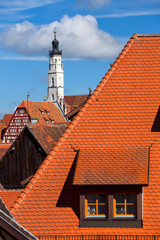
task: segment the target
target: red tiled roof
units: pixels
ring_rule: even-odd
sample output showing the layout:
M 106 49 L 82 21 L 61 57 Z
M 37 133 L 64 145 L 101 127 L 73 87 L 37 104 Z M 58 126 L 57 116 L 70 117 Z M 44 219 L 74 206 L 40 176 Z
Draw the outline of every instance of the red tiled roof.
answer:
M 55 104 L 51 102 L 39 101 L 28 101 L 28 104 L 25 100 L 17 107 L 20 108 L 26 108 L 29 114 L 31 119 L 39 119 L 37 120 L 41 123 L 46 123 L 47 119 L 49 122 L 49 123 L 53 123 L 51 122 L 54 121 L 54 124 L 64 123 L 66 122 L 63 116 L 60 111 L 55 105 Z
M 0 160 L 2 158 L 7 151 L 8 149 L 11 145 L 12 144 L 0 144 Z
M 0 121 L 0 142 L 1 144 L 1 140 L 2 130 L 3 132 L 5 128 L 6 129 L 8 125 L 8 122 L 6 122 Z
M 6 122 L 10 122 L 10 121 L 12 118 L 13 114 L 4 114 L 3 120 L 1 121 Z
M 68 95 L 64 96 L 64 102 L 68 105 L 72 106 L 73 107 L 77 107 L 82 104 L 86 101 L 89 95 L 69 95 L 67 96 Z
M 160 132 L 152 126 L 159 126 L 153 122 L 160 120 L 156 116 L 159 110 L 160 100 L 160 35 L 139 35 L 135 34 L 131 38 L 115 62 L 77 115 L 49 154 L 13 206 L 11 210 L 17 220 L 29 230 L 33 233 L 38 235 L 65 234 L 73 235 L 114 234 L 120 235 L 127 234 L 137 235 L 142 234 L 160 234 L 160 211 L 159 204 L 160 174 L 160 144 L 158 140 L 160 136 Z M 76 154 L 74 150 L 101 149 L 104 157 L 105 149 L 111 149 L 111 154 L 116 149 L 147 149 L 157 138 L 157 142 L 151 147 L 149 185 L 143 188 L 143 228 L 79 228 L 79 193 L 72 184 Z M 135 169 L 131 167 L 125 174 L 125 184 L 133 184 L 130 174 Z M 119 168 L 115 170 L 116 179 L 116 184 L 121 184 L 121 180 L 117 181 L 119 173 Z M 120 150 L 117 157 L 120 161 L 123 169 L 123 158 Z M 108 160 L 109 165 L 113 159 L 112 155 L 107 152 Z M 98 167 L 107 160 L 98 158 Z M 146 151 L 142 157 L 144 167 L 147 156 Z M 141 172 L 137 173 L 146 180 L 146 172 Z M 92 153 L 93 163 L 96 163 L 96 156 Z M 135 178 L 133 182 L 139 184 L 139 179 Z M 93 173 L 91 168 L 87 166 L 85 170 L 89 170 Z M 138 156 L 134 160 L 136 161 L 140 160 Z M 81 161 L 86 160 L 86 158 L 80 158 Z M 63 199 L 63 205 L 60 199 Z M 80 176 L 77 175 L 80 181 Z M 103 179 L 106 177 L 102 175 Z
M 10 210 L 11 207 L 17 198 L 20 194 L 22 190 L 1 190 L 0 193 L 0 197 L 3 201 L 9 210 Z
M 33 124 L 29 125 L 29 128 L 32 132 L 35 137 L 46 152 L 48 154 L 50 151 L 54 146 L 60 137 L 67 127 L 67 125 L 65 124 L 52 125 L 37 123 L 38 124 Z
M 77 157 L 77 163 L 74 180 L 73 184 L 84 185 L 106 185 L 115 184 L 113 185 L 120 184 L 148 184 L 148 158 L 149 160 L 148 152 L 148 148 L 143 149 L 141 148 L 126 148 L 125 147 L 121 148 L 104 148 L 102 147 L 98 149 L 94 148 L 90 149 L 83 148 L 79 153 Z M 118 175 L 116 174 L 118 171 Z

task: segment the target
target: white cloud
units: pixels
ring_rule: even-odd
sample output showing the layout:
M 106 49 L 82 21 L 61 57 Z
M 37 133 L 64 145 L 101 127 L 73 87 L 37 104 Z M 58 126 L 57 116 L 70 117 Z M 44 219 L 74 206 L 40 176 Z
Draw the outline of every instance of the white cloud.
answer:
M 81 7 L 85 6 L 89 8 L 98 8 L 96 7 L 100 8 L 106 5 L 111 0 L 78 0 L 76 1 L 79 6 Z
M 97 23 L 96 18 L 90 15 L 85 16 L 77 15 L 71 18 L 66 15 L 59 22 L 55 21 L 48 25 L 35 26 L 35 25 L 31 23 L 26 21 L 22 23 L 19 23 L 4 29 L 0 35 L 0 43 L 6 50 L 10 50 L 14 51 L 18 54 L 25 56 L 32 57 L 43 56 L 47 56 L 48 52 L 48 49 L 51 49 L 51 42 L 53 39 L 53 31 L 56 26 L 57 33 L 57 37 L 60 42 L 60 47 L 63 51 L 63 57 L 68 58 L 101 58 L 106 59 L 112 57 L 118 53 L 122 49 L 122 44 L 117 40 L 109 34 L 99 29 Z
M 139 12 L 137 11 L 127 12 L 113 13 L 111 14 L 97 15 L 96 18 L 113 18 L 126 17 L 139 16 L 154 15 L 160 15 L 160 9 L 155 9 L 157 10 L 140 11 Z
M 31 0 L 26 0 L 28 1 L 20 0 L 11 0 L 13 1 L 7 0 L 2 0 L 4 1 L 0 1 L 0 13 L 5 13 L 10 12 L 21 11 L 34 8 L 39 7 L 50 4 L 53 4 L 57 2 L 61 2 L 65 0 L 33 0 L 35 1 Z

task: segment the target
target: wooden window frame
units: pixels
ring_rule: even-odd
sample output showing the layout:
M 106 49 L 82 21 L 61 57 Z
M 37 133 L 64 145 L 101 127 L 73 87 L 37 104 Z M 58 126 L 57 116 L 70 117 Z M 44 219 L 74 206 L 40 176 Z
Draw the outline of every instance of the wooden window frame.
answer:
M 143 186 L 139 185 L 140 186 L 121 186 L 117 185 L 119 186 L 114 185 L 116 186 L 82 186 L 79 191 L 80 197 L 80 216 L 79 227 L 103 227 L 107 228 L 110 227 L 117 228 L 117 227 L 121 228 L 125 227 L 126 228 L 142 228 L 143 224 L 142 218 L 142 194 Z M 119 193 L 134 194 L 136 199 L 136 206 L 135 217 L 125 216 L 115 217 L 114 214 L 114 194 Z M 86 210 L 86 195 L 89 194 L 106 194 L 107 198 L 106 207 L 107 205 L 107 213 L 106 217 L 92 216 L 87 217 Z
M 98 193 L 92 192 L 94 193 L 89 193 L 85 194 L 85 218 L 90 218 L 94 217 L 93 218 L 97 217 L 106 218 L 107 216 L 108 200 L 107 202 L 108 196 L 109 195 L 105 192 L 106 193 L 102 192 Z M 90 205 L 96 205 L 96 214 L 90 214 L 86 213 L 88 212 L 88 205 L 92 206 Z M 87 196 L 90 194 L 96 195 L 96 203 L 90 203 L 88 204 L 88 201 Z M 98 206 L 100 205 L 105 205 L 106 207 L 106 214 L 98 214 Z M 100 195 L 101 194 L 106 195 L 106 202 L 104 203 L 98 203 L 98 195 Z
M 117 192 L 114 194 L 113 201 L 113 217 L 116 218 L 120 217 L 121 218 L 127 218 L 129 217 L 136 218 L 137 214 L 137 210 L 136 212 L 137 206 L 137 195 L 136 193 L 126 192 Z M 116 207 L 117 205 L 121 205 L 125 207 L 125 214 L 116 214 Z M 125 196 L 124 199 L 124 203 L 116 203 L 116 197 L 115 199 L 116 194 L 123 194 Z M 127 213 L 127 206 L 130 205 L 134 205 L 135 213 L 135 215 L 131 214 L 127 214 L 126 211 Z M 126 195 L 128 194 L 129 195 L 134 195 L 135 203 L 136 204 L 132 203 L 127 203 Z

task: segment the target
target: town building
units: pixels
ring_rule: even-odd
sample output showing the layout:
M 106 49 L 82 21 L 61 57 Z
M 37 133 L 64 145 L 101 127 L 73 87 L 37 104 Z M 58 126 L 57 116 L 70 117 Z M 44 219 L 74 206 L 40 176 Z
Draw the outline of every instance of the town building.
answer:
M 0 120 L 0 132 L 1 136 L 0 141 L 1 142 L 3 138 L 3 134 L 5 131 L 13 115 L 14 114 L 4 114 L 3 118 L 4 119 Z
M 66 120 L 63 115 L 61 111 L 53 102 L 37 101 L 23 101 L 17 108 L 14 113 L 3 135 L 3 142 L 8 143 L 12 143 L 17 137 L 24 127 L 30 123 L 34 124 L 35 123 L 39 123 L 50 124 L 54 125 L 66 123 Z
M 4 203 L 0 197 L 0 239 L 3 240 L 37 240 L 39 239 L 32 235 L 32 234 L 19 224 L 17 223 L 9 211 L 7 206 Z
M 24 127 L 20 134 L 5 152 L 1 159 L 0 164 L 0 182 L 4 189 L 19 189 L 24 188 L 29 181 L 33 176 L 37 170 L 56 143 L 60 137 L 67 127 L 67 124 L 61 124 L 55 125 L 43 123 L 38 123 L 36 124 L 30 124 Z M 0 196 L 1 198 L 1 193 Z
M 97 87 L 55 145 L 11 208 L 11 212 L 18 223 L 40 239 L 70 239 L 74 240 L 89 239 L 147 239 L 157 239 L 160 234 L 160 132 L 159 124 L 160 86 L 160 35 L 142 35 L 134 34 L 128 42 L 116 60 Z

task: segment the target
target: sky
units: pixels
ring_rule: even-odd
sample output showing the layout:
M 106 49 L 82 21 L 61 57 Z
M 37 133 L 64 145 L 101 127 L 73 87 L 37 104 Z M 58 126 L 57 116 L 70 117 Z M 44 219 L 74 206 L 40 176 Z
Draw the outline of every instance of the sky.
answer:
M 54 31 L 56 28 L 56 34 L 59 41 L 59 47 L 62 53 L 64 72 L 64 87 L 65 95 L 89 94 L 89 88 L 94 90 L 110 67 L 110 63 L 114 62 L 126 43 L 135 32 L 139 34 L 160 34 L 160 0 L 61 0 L 0 0 L 0 88 L 1 92 L 0 97 L 0 120 L 5 113 L 13 113 L 15 109 L 22 101 L 27 99 L 27 94 L 30 94 L 29 100 L 39 101 L 43 101 L 47 94 L 49 61 L 48 50 L 51 50 L 51 43 L 54 38 Z

